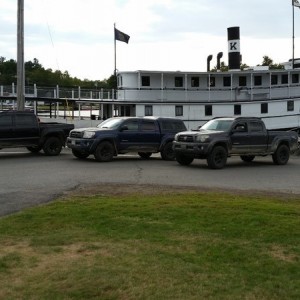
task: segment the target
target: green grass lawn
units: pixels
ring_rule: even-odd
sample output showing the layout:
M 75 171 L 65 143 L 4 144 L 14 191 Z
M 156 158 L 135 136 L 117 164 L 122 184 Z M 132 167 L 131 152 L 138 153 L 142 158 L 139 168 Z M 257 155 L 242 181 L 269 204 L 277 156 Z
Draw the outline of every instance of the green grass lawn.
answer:
M 0 299 L 300 299 L 300 201 L 296 198 L 286 200 L 260 196 L 248 196 L 207 192 L 208 193 L 167 193 L 160 195 L 135 194 L 119 196 L 111 196 L 71 197 L 0 219 Z

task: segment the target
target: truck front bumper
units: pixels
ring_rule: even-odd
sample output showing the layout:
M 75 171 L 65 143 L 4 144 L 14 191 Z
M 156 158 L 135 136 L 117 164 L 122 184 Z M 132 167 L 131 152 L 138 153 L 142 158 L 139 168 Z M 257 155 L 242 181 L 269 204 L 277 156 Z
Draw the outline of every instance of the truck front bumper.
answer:
M 184 154 L 191 156 L 194 156 L 195 158 L 199 157 L 198 158 L 206 157 L 208 153 L 208 150 L 209 144 L 203 143 L 187 143 L 173 141 L 173 150 L 176 152 Z
M 90 153 L 90 152 L 92 148 L 93 142 L 94 144 L 94 139 L 88 139 L 76 138 L 72 138 L 68 137 L 67 140 L 67 147 L 73 149 L 81 151 Z

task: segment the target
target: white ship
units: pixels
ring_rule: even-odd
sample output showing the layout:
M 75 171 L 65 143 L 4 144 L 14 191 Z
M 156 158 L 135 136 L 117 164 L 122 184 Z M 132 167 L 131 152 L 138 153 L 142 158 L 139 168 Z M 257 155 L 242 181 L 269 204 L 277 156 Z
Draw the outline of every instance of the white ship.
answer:
M 284 130 L 291 129 L 298 130 L 300 121 L 300 60 L 292 60 L 284 65 L 284 69 L 270 71 L 268 67 L 256 67 L 240 70 L 241 61 L 240 48 L 239 27 L 230 27 L 228 31 L 228 63 L 229 71 L 223 72 L 211 72 L 209 67 L 211 56 L 207 60 L 208 68 L 207 72 L 186 72 L 151 71 L 143 70 L 117 73 L 118 86 L 117 97 L 114 108 L 116 115 L 153 116 L 175 117 L 183 120 L 189 129 L 194 129 L 211 118 L 223 116 L 253 116 L 262 118 L 268 129 Z M 217 68 L 219 68 L 222 54 L 218 54 Z

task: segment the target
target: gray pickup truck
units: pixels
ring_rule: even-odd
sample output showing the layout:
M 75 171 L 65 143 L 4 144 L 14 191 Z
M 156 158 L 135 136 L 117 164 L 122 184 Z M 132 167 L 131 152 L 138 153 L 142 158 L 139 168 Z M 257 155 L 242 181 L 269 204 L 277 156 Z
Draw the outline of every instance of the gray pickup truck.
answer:
M 0 149 L 9 148 L 26 147 L 30 152 L 37 153 L 42 149 L 47 156 L 55 156 L 60 154 L 63 146 L 65 146 L 66 139 L 70 131 L 75 128 L 73 124 L 68 124 L 52 122 L 47 123 L 39 122 L 39 120 L 34 113 L 23 111 L 7 111 L 0 113 Z
M 192 163 L 194 159 L 206 159 L 209 167 L 213 169 L 222 169 L 226 164 L 227 158 L 234 155 L 240 156 L 243 161 L 250 162 L 257 156 L 261 156 L 272 155 L 273 162 L 278 165 L 282 165 L 287 164 L 290 154 L 298 149 L 298 133 L 291 131 L 271 131 L 267 130 L 264 123 L 260 118 L 248 117 L 232 117 L 228 118 L 216 118 L 209 121 L 195 131 L 187 131 L 176 134 L 173 145 L 177 162 L 182 165 L 188 165 Z

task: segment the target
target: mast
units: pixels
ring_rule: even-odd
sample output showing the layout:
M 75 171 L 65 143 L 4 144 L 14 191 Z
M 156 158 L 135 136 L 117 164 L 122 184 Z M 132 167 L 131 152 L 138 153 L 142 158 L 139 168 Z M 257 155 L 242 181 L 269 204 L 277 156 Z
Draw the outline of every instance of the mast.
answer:
M 293 24 L 292 29 L 293 27 L 292 31 L 293 29 L 292 36 L 292 69 L 294 69 L 294 50 L 295 46 L 294 44 L 295 36 L 294 21 L 294 0 L 292 0 L 292 9 L 293 11 L 292 16 Z
M 24 59 L 24 0 L 18 0 L 17 24 L 17 109 L 21 111 L 25 110 L 25 99 L 24 94 L 25 80 Z

